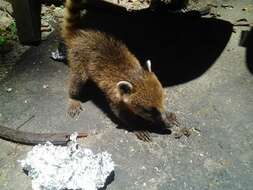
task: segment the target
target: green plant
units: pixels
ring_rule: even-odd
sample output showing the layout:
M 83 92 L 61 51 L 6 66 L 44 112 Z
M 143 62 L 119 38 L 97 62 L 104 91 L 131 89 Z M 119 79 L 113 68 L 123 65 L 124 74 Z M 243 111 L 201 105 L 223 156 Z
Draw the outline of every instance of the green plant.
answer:
M 4 45 L 7 41 L 7 39 L 3 36 L 0 35 L 0 47 Z
M 16 39 L 17 32 L 16 23 L 13 21 L 9 27 L 8 27 L 10 31 L 11 39 Z
M 17 39 L 17 32 L 16 23 L 13 21 L 5 30 L 1 29 L 0 30 L 0 47 L 6 44 L 8 42 L 6 41 L 13 40 Z

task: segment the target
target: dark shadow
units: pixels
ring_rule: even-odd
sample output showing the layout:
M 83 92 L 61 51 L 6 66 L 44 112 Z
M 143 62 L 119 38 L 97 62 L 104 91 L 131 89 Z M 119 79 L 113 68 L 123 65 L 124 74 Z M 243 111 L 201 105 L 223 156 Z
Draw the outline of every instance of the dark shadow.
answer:
M 29 171 L 25 169 L 22 169 L 25 174 L 25 175 L 29 176 Z
M 115 173 L 113 170 L 107 178 L 104 186 L 104 187 L 97 189 L 100 190 L 106 190 L 107 186 L 112 183 L 112 180 L 113 182 L 115 177 Z
M 157 125 L 152 125 L 149 123 L 148 123 L 140 118 L 138 118 L 142 121 L 138 121 L 138 119 L 137 119 L 134 121 L 130 122 L 130 124 L 126 125 L 123 123 L 119 121 L 118 126 L 117 124 L 117 129 L 123 129 L 128 131 L 129 132 L 134 132 L 140 130 L 142 130 L 147 131 L 151 133 L 155 133 L 161 135 L 170 135 L 172 133 L 171 129 L 165 128 L 161 126 Z
M 253 74 L 253 27 L 252 27 L 247 36 L 246 47 L 246 58 L 247 66 L 250 72 Z
M 92 29 L 103 31 L 112 35 L 126 43 L 129 48 L 143 64 L 147 59 L 151 59 L 153 71 L 156 73 L 163 85 L 168 86 L 174 85 L 190 81 L 202 75 L 215 61 L 219 57 L 226 45 L 232 33 L 232 24 L 226 21 L 210 18 L 202 18 L 196 12 L 185 14 L 175 14 L 169 13 L 163 9 L 156 11 L 145 10 L 133 12 L 127 12 L 120 8 L 115 11 L 108 11 L 105 9 L 93 8 L 89 7 L 87 13 L 84 17 L 82 27 Z
M 41 2 L 42 3 L 48 6 L 52 5 L 59 6 L 63 5 L 64 4 L 64 0 L 40 0 Z

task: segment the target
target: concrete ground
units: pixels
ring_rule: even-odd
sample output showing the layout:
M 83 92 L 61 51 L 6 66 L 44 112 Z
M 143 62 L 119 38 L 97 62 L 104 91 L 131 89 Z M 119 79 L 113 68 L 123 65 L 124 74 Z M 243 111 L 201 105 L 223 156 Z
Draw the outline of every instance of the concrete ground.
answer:
M 90 100 L 83 103 L 84 110 L 77 119 L 72 119 L 66 115 L 67 105 L 67 82 L 68 67 L 49 58 L 50 53 L 54 50 L 57 44 L 57 38 L 53 35 L 39 46 L 32 48 L 23 55 L 13 71 L 5 80 L 0 82 L 0 123 L 23 131 L 44 132 L 60 132 L 87 131 L 92 134 L 87 138 L 80 140 L 82 146 L 90 148 L 95 152 L 108 151 L 116 164 L 114 181 L 107 186 L 108 190 L 142 189 L 159 190 L 173 189 L 178 190 L 203 190 L 207 189 L 216 190 L 251 190 L 253 186 L 252 178 L 253 174 L 253 96 L 252 59 L 252 43 L 246 48 L 238 45 L 242 30 L 250 30 L 246 27 L 237 27 L 233 33 L 231 24 L 214 19 L 178 17 L 176 16 L 159 26 L 160 22 L 152 22 L 156 27 L 156 34 L 148 36 L 149 29 L 143 36 L 149 44 L 126 42 L 133 51 L 142 60 L 139 52 L 144 51 L 143 57 L 152 59 L 154 70 L 166 88 L 167 104 L 168 110 L 175 111 L 182 126 L 199 128 L 200 132 L 195 132 L 189 137 L 174 139 L 172 135 L 160 135 L 152 132 L 153 143 L 146 143 L 137 139 L 134 134 L 123 129 L 118 129 L 116 123 L 112 122 L 106 111 L 104 112 Z M 0 140 L 0 190 L 31 190 L 31 180 L 22 171 L 16 160 L 25 158 L 26 154 L 33 147 L 20 145 Z M 253 4 L 251 0 L 242 1 L 226 1 L 226 3 L 233 5 L 233 9 L 219 7 L 214 10 L 222 16 L 218 19 L 234 22 L 238 19 L 244 18 L 253 22 Z M 131 31 L 124 36 L 130 38 Z M 160 15 L 159 19 L 168 19 Z M 151 34 L 155 31 L 150 26 Z M 165 33 L 168 38 L 162 38 Z M 140 34 L 135 29 L 136 35 Z M 246 7 L 246 11 L 241 10 Z

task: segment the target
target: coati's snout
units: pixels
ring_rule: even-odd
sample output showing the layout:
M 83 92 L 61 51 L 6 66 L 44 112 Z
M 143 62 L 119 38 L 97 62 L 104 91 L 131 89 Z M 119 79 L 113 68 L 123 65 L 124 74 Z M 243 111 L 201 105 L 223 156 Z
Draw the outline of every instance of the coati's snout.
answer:
M 122 107 L 130 113 L 134 114 L 139 117 L 147 121 L 161 126 L 166 128 L 170 128 L 171 126 L 167 124 L 166 113 L 164 107 L 164 92 L 162 87 L 160 83 L 156 78 L 154 74 L 149 74 L 151 75 L 143 79 L 141 83 L 135 83 L 134 85 L 128 81 L 119 81 L 117 84 L 117 88 L 118 96 L 120 100 Z

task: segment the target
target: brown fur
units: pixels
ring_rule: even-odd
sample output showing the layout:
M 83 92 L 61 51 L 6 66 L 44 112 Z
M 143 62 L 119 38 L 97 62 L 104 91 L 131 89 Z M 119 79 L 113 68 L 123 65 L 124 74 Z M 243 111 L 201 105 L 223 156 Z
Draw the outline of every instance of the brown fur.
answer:
M 80 102 L 75 99 L 80 93 L 80 88 L 88 80 L 92 80 L 105 94 L 112 109 L 117 116 L 119 116 L 122 110 L 126 110 L 145 119 L 153 121 L 155 117 L 160 117 L 161 119 L 165 115 L 164 102 L 164 94 L 163 89 L 155 74 L 147 69 L 142 67 L 137 59 L 121 41 L 117 40 L 110 36 L 101 32 L 92 30 L 83 30 L 76 28 L 78 25 L 78 20 L 80 17 L 78 8 L 80 1 L 78 0 L 67 0 L 66 3 L 65 19 L 63 29 L 63 35 L 65 42 L 68 47 L 68 59 L 70 67 L 70 81 L 69 94 L 71 101 L 69 111 L 71 116 L 78 114 L 81 110 Z M 130 92 L 126 92 L 117 85 L 121 81 L 126 81 L 132 85 Z M 146 113 L 145 110 L 155 110 L 158 112 L 158 116 L 152 116 L 153 112 Z

